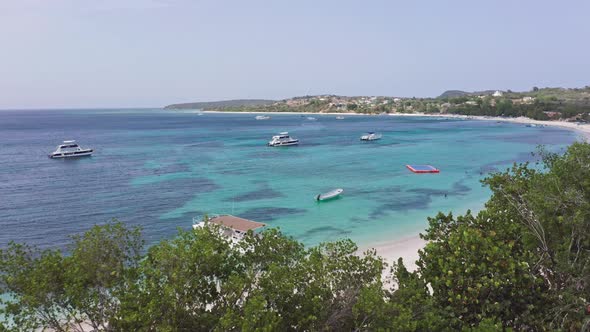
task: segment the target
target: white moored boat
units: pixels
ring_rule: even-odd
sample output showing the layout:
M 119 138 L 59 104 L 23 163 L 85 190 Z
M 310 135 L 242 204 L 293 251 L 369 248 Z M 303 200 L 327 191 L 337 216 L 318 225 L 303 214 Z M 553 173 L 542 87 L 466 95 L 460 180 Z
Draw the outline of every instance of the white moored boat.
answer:
M 326 193 L 320 194 L 315 197 L 317 201 L 323 201 L 328 200 L 339 197 L 343 192 L 344 190 L 340 188 L 336 189 L 335 189 Z
M 299 140 L 291 137 L 289 136 L 288 132 L 283 132 L 278 135 L 273 136 L 271 140 L 271 141 L 268 142 L 268 146 L 288 146 L 297 145 L 299 144 Z
M 360 140 L 365 141 L 370 141 L 377 140 L 381 139 L 382 135 L 377 133 L 371 132 L 368 133 L 361 136 Z
M 270 119 L 270 116 L 263 115 L 259 115 L 254 118 L 257 120 L 266 120 Z
M 346 118 L 342 116 L 341 116 L 337 116 L 336 119 L 338 120 L 342 120 Z
M 67 141 L 63 141 L 63 144 L 59 145 L 55 151 L 49 154 L 49 158 L 71 158 L 89 156 L 93 153 L 93 149 L 86 149 L 81 147 L 73 140 L 69 140 Z
M 314 117 L 307 117 L 306 119 L 310 121 L 315 121 L 318 119 Z

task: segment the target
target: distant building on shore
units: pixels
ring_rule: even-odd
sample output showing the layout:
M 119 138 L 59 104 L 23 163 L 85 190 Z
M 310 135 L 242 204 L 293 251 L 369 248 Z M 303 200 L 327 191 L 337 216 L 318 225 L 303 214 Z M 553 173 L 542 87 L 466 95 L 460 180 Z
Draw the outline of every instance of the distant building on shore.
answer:
M 209 225 L 216 225 L 220 226 L 223 234 L 233 242 L 237 242 L 243 239 L 249 230 L 254 232 L 266 226 L 266 224 L 230 215 L 221 215 L 208 219 L 201 220 L 199 221 L 195 220 L 193 226 L 194 229 L 205 227 Z
M 496 91 L 491 95 L 494 97 L 501 97 L 503 96 L 503 92 L 498 90 Z

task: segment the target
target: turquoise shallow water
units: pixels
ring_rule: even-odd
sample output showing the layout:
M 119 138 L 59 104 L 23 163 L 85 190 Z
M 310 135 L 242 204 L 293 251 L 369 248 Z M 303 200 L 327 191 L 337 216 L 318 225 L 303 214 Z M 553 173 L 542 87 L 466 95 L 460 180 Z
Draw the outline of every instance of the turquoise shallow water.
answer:
M 232 214 L 265 222 L 308 244 L 349 237 L 363 245 L 405 237 L 422 231 L 427 224 L 426 217 L 441 211 L 463 212 L 468 208 L 479 210 L 490 194 L 478 181 L 489 172 L 508 167 L 511 163 L 531 160 L 531 153 L 540 143 L 557 152 L 576 139 L 575 133 L 555 128 L 530 128 L 514 124 L 434 118 L 376 116 L 350 116 L 338 121 L 334 116 L 317 116 L 316 122 L 299 115 L 273 115 L 270 120 L 258 121 L 250 114 L 204 114 L 155 110 L 69 110 L 65 111 L 0 111 L 0 138 L 2 146 L 0 157 L 0 246 L 5 246 L 10 240 L 25 241 L 45 247 L 63 246 L 69 234 L 82 231 L 92 225 L 116 217 L 130 224 L 142 225 L 147 241 L 152 242 L 173 235 L 178 227 L 189 229 L 193 217 L 205 214 Z M 96 148 L 95 156 L 74 161 L 50 160 L 46 156 L 62 139 L 77 139 L 81 145 Z M 287 131 L 302 141 L 299 147 L 271 148 L 264 145 L 278 131 Z M 412 174 L 404 166 L 410 164 L 433 164 L 441 170 L 441 174 Z M 343 198 L 328 202 L 316 203 L 313 196 L 335 188 L 344 188 Z M 383 140 L 372 142 L 359 142 L 359 136 L 365 131 L 377 131 L 383 133 Z

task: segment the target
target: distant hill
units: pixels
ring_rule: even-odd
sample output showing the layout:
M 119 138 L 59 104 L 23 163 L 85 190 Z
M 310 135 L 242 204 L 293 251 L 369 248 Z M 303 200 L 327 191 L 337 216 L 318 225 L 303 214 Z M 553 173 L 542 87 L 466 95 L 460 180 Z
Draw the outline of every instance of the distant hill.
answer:
M 466 96 L 483 95 L 489 95 L 493 94 L 496 90 L 487 90 L 483 91 L 469 92 L 458 90 L 447 90 L 438 97 L 436 98 L 453 98 Z
M 185 103 L 173 104 L 163 107 L 166 109 L 199 109 L 201 110 L 218 109 L 247 106 L 260 106 L 267 105 L 275 103 L 275 100 L 252 99 L 239 99 L 237 100 L 216 101 L 210 102 L 201 102 Z
M 464 96 L 469 95 L 469 92 L 462 91 L 458 90 L 448 90 L 444 92 L 437 98 L 451 98 L 460 97 Z

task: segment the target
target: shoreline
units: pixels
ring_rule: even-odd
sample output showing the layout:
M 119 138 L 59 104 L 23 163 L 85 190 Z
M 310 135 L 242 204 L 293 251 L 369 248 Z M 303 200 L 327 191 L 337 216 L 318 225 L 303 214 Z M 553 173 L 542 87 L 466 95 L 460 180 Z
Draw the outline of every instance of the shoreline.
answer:
M 508 117 L 496 117 L 472 115 L 444 114 L 409 113 L 408 113 L 394 113 L 382 116 L 407 117 L 421 117 L 444 118 L 469 120 L 492 121 L 506 122 L 526 125 L 530 124 L 557 127 L 574 131 L 581 135 L 582 138 L 586 140 L 590 140 L 590 124 L 578 124 L 571 122 L 560 121 L 536 120 L 525 117 L 510 118 Z M 216 111 L 202 111 L 201 113 L 221 114 L 225 113 L 230 114 L 263 114 L 276 115 L 280 114 L 297 115 L 320 115 L 343 116 L 379 116 L 379 114 L 368 114 L 345 112 L 347 113 L 333 112 L 326 113 L 314 112 L 248 112 Z
M 417 234 L 412 236 L 408 236 L 390 241 L 379 242 L 374 244 L 365 244 L 359 245 L 358 253 L 361 254 L 367 250 L 375 249 L 378 256 L 381 256 L 389 266 L 397 262 L 398 258 L 402 258 L 405 266 L 410 271 L 414 271 L 417 267 L 415 263 L 419 256 L 418 251 L 424 248 L 427 242 L 423 240 Z M 573 131 L 580 135 L 579 139 L 590 141 L 590 124 L 580 124 L 562 121 L 548 121 L 536 120 L 524 117 L 513 118 L 503 117 L 477 116 L 450 114 L 400 113 L 388 114 L 386 116 L 409 117 L 421 117 L 444 118 L 468 120 L 489 121 L 503 122 L 526 125 L 531 124 L 545 126 L 551 126 Z M 329 113 L 295 112 L 235 112 L 213 111 L 204 111 L 203 113 L 256 114 L 268 114 L 272 115 L 283 114 L 298 115 L 296 114 L 307 115 L 356 116 L 376 116 L 376 115 L 353 113 Z
M 391 116 L 406 116 L 429 117 L 460 119 L 472 120 L 506 122 L 526 125 L 529 124 L 557 127 L 567 129 L 581 134 L 584 139 L 590 140 L 590 124 L 580 124 L 556 120 L 557 121 L 537 120 L 524 117 L 518 117 L 514 118 L 504 117 L 474 116 L 450 114 L 428 114 L 420 113 L 418 114 L 391 114 Z

